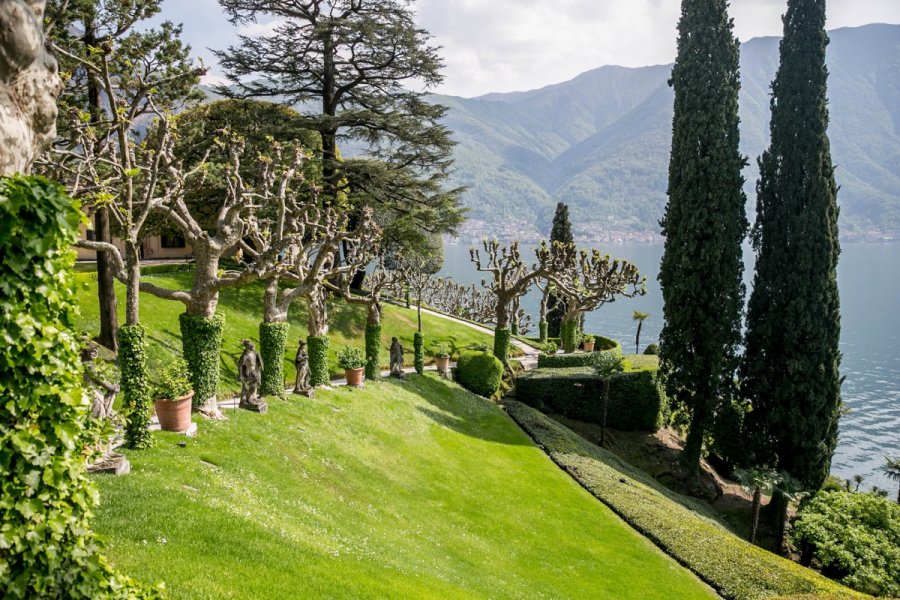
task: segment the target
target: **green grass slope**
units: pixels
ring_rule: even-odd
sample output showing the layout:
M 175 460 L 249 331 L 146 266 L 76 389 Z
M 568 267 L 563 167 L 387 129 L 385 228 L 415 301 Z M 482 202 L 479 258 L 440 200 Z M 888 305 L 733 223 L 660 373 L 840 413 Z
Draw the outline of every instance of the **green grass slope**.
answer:
M 171 598 L 541 598 L 676 599 L 716 597 L 710 589 L 643 538 L 555 466 L 497 406 L 435 376 L 412 376 L 405 382 L 387 380 L 356 390 L 343 387 L 317 393 L 315 400 L 271 400 L 268 415 L 229 411 L 228 422 L 201 422 L 200 436 L 179 447 L 183 437 L 160 433 L 154 449 L 131 452 L 132 474 L 118 478 L 98 477 L 102 500 L 93 525 L 107 541 L 107 554 L 116 565 L 145 582 L 165 581 Z
M 236 363 L 243 349 L 240 341 L 247 338 L 259 341 L 258 327 L 262 317 L 263 285 L 257 284 L 238 289 L 228 289 L 221 292 L 218 308 L 225 316 L 225 329 L 222 346 L 220 392 L 239 392 Z M 181 355 L 181 342 L 178 317 L 184 310 L 183 304 L 141 293 L 141 320 L 147 331 L 149 364 L 151 373 L 168 363 L 174 355 Z M 330 328 L 329 364 L 332 377 L 344 376 L 337 364 L 336 353 L 344 344 L 364 349 L 365 308 L 336 300 L 329 302 Z M 423 314 L 423 331 L 426 342 L 426 354 L 438 342 L 448 343 L 456 356 L 460 349 L 476 344 L 492 344 L 492 337 L 461 324 L 437 317 Z M 385 304 L 382 315 L 382 367 L 388 369 L 391 336 L 397 336 L 408 351 L 407 365 L 412 366 L 413 335 L 416 329 L 416 311 Z M 78 327 L 93 336 L 99 331 L 99 311 L 95 273 L 76 273 L 77 298 L 80 308 Z M 307 336 L 307 315 L 305 301 L 294 302 L 288 315 L 291 327 L 285 358 L 285 376 L 291 384 L 295 376 L 293 359 L 298 340 Z M 192 275 L 189 271 L 144 276 L 146 280 L 171 289 L 189 289 Z M 120 322 L 124 322 L 124 287 L 116 283 Z M 514 348 L 514 356 L 522 353 Z

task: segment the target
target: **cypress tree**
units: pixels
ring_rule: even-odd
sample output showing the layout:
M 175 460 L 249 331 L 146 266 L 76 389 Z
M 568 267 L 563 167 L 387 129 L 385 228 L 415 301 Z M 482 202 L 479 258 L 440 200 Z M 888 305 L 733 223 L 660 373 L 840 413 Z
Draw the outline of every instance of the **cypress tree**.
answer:
M 569 219 L 569 211 L 567 203 L 558 202 L 554 217 L 550 237 L 550 243 L 559 242 L 565 244 L 574 244 L 574 240 Z M 548 337 L 561 337 L 561 330 L 562 318 L 566 311 L 564 299 L 556 296 L 551 292 L 548 296 L 547 309 Z
M 825 6 L 825 0 L 790 0 L 784 20 L 784 35 L 780 47 L 780 66 L 772 86 L 771 145 L 759 160 L 760 178 L 757 187 L 757 218 L 751 237 L 757 257 L 754 286 L 749 305 L 742 389 L 754 408 L 747 418 L 746 430 L 755 443 L 753 461 L 785 470 L 810 490 L 818 489 L 827 477 L 837 438 L 840 407 L 839 341 L 840 317 L 836 270 L 839 254 L 837 192 L 828 136 Z
M 682 460 L 692 471 L 698 470 L 703 441 L 721 407 L 727 406 L 735 394 L 734 378 L 737 368 L 744 300 L 742 243 L 748 227 L 741 171 L 747 160 L 739 153 L 739 45 L 733 34 L 733 21 L 728 17 L 726 0 L 683 0 L 679 25 L 678 54 L 670 82 L 675 93 L 672 147 L 669 171 L 668 203 L 661 225 L 666 239 L 659 277 L 663 294 L 665 324 L 661 334 L 660 357 L 670 394 L 688 410 L 691 424 Z

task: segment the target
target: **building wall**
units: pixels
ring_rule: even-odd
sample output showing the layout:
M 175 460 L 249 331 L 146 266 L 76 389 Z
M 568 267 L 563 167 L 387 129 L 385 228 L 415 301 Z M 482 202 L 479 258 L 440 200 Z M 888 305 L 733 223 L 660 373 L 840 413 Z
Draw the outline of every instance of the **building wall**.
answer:
M 164 248 L 162 240 L 160 236 L 149 236 L 142 241 L 142 260 L 171 259 L 181 259 L 190 258 L 194 255 L 190 244 L 184 243 L 183 247 L 171 248 Z M 78 260 L 96 260 L 96 251 L 80 248 L 76 248 Z M 80 231 L 80 240 L 88 239 L 88 231 L 92 231 L 86 226 L 81 224 Z M 124 259 L 124 244 L 118 239 L 113 238 L 113 243 L 123 254 Z

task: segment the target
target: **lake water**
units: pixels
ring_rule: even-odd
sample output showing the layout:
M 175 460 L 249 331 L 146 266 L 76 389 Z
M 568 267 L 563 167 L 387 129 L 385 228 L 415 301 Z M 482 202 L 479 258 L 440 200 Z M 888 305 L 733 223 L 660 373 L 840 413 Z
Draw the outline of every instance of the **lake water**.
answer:
M 900 244 L 873 244 L 857 243 L 843 245 L 838 275 L 841 296 L 842 324 L 841 349 L 843 353 L 842 372 L 846 377 L 843 387 L 843 400 L 852 411 L 841 419 L 839 443 L 831 471 L 843 479 L 860 473 L 866 477 L 864 487 L 875 485 L 892 491 L 891 498 L 896 495 L 895 484 L 879 473 L 886 455 L 900 457 L 900 338 Z M 618 339 L 626 352 L 634 352 L 636 326 L 630 317 L 635 309 L 651 314 L 644 323 L 641 336 L 641 352 L 647 344 L 657 341 L 662 325 L 662 295 L 656 278 L 663 249 L 662 244 L 617 244 L 599 248 L 615 257 L 627 259 L 636 264 L 647 277 L 647 294 L 643 297 L 615 301 L 586 316 L 586 330 Z M 469 260 L 469 245 L 446 244 L 445 249 L 445 264 L 439 276 L 449 276 L 459 283 L 478 283 L 482 278 Z M 540 295 L 532 290 L 521 304 L 536 322 Z M 745 280 L 749 291 L 752 279 L 753 255 L 748 246 L 745 252 Z M 529 250 L 526 257 L 534 259 Z

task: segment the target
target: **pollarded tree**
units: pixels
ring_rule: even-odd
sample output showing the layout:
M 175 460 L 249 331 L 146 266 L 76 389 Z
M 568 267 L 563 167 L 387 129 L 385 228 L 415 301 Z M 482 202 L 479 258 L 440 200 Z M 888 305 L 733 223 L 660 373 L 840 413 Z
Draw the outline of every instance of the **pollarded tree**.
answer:
M 679 25 L 678 54 L 670 82 L 674 89 L 675 98 L 667 207 L 661 224 L 666 240 L 659 276 L 663 296 L 665 321 L 660 340 L 661 367 L 671 396 L 688 409 L 691 421 L 682 460 L 691 471 L 698 472 L 703 441 L 720 406 L 734 398 L 744 296 L 742 250 L 741 245 L 747 230 L 742 170 L 747 161 L 739 152 L 739 48 L 727 10 L 727 0 L 683 0 Z
M 771 145 L 759 160 L 760 178 L 757 187 L 757 218 L 751 237 L 757 257 L 753 291 L 749 300 L 742 389 L 754 409 L 747 416 L 747 428 L 754 442 L 755 462 L 770 462 L 799 480 L 807 490 L 817 490 L 827 478 L 837 440 L 841 402 L 839 362 L 840 313 L 836 271 L 839 256 L 837 191 L 828 135 L 825 5 L 824 0 L 790 0 L 784 20 L 784 36 L 780 45 L 780 66 L 772 87 Z
M 565 245 L 575 244 L 569 219 L 569 211 L 567 203 L 558 202 L 553 220 L 550 236 L 550 243 L 558 242 Z M 546 316 L 547 326 L 548 337 L 561 337 L 563 317 L 566 311 L 565 300 L 551 291 L 546 302 Z
M 417 373 L 422 374 L 424 367 L 424 339 L 421 314 L 423 302 L 427 292 L 433 283 L 433 277 L 440 269 L 443 264 L 443 253 L 439 241 L 432 245 L 432 252 L 406 253 L 395 255 L 392 260 L 392 266 L 399 271 L 407 289 L 415 295 L 417 309 L 417 330 L 414 335 L 414 365 Z

